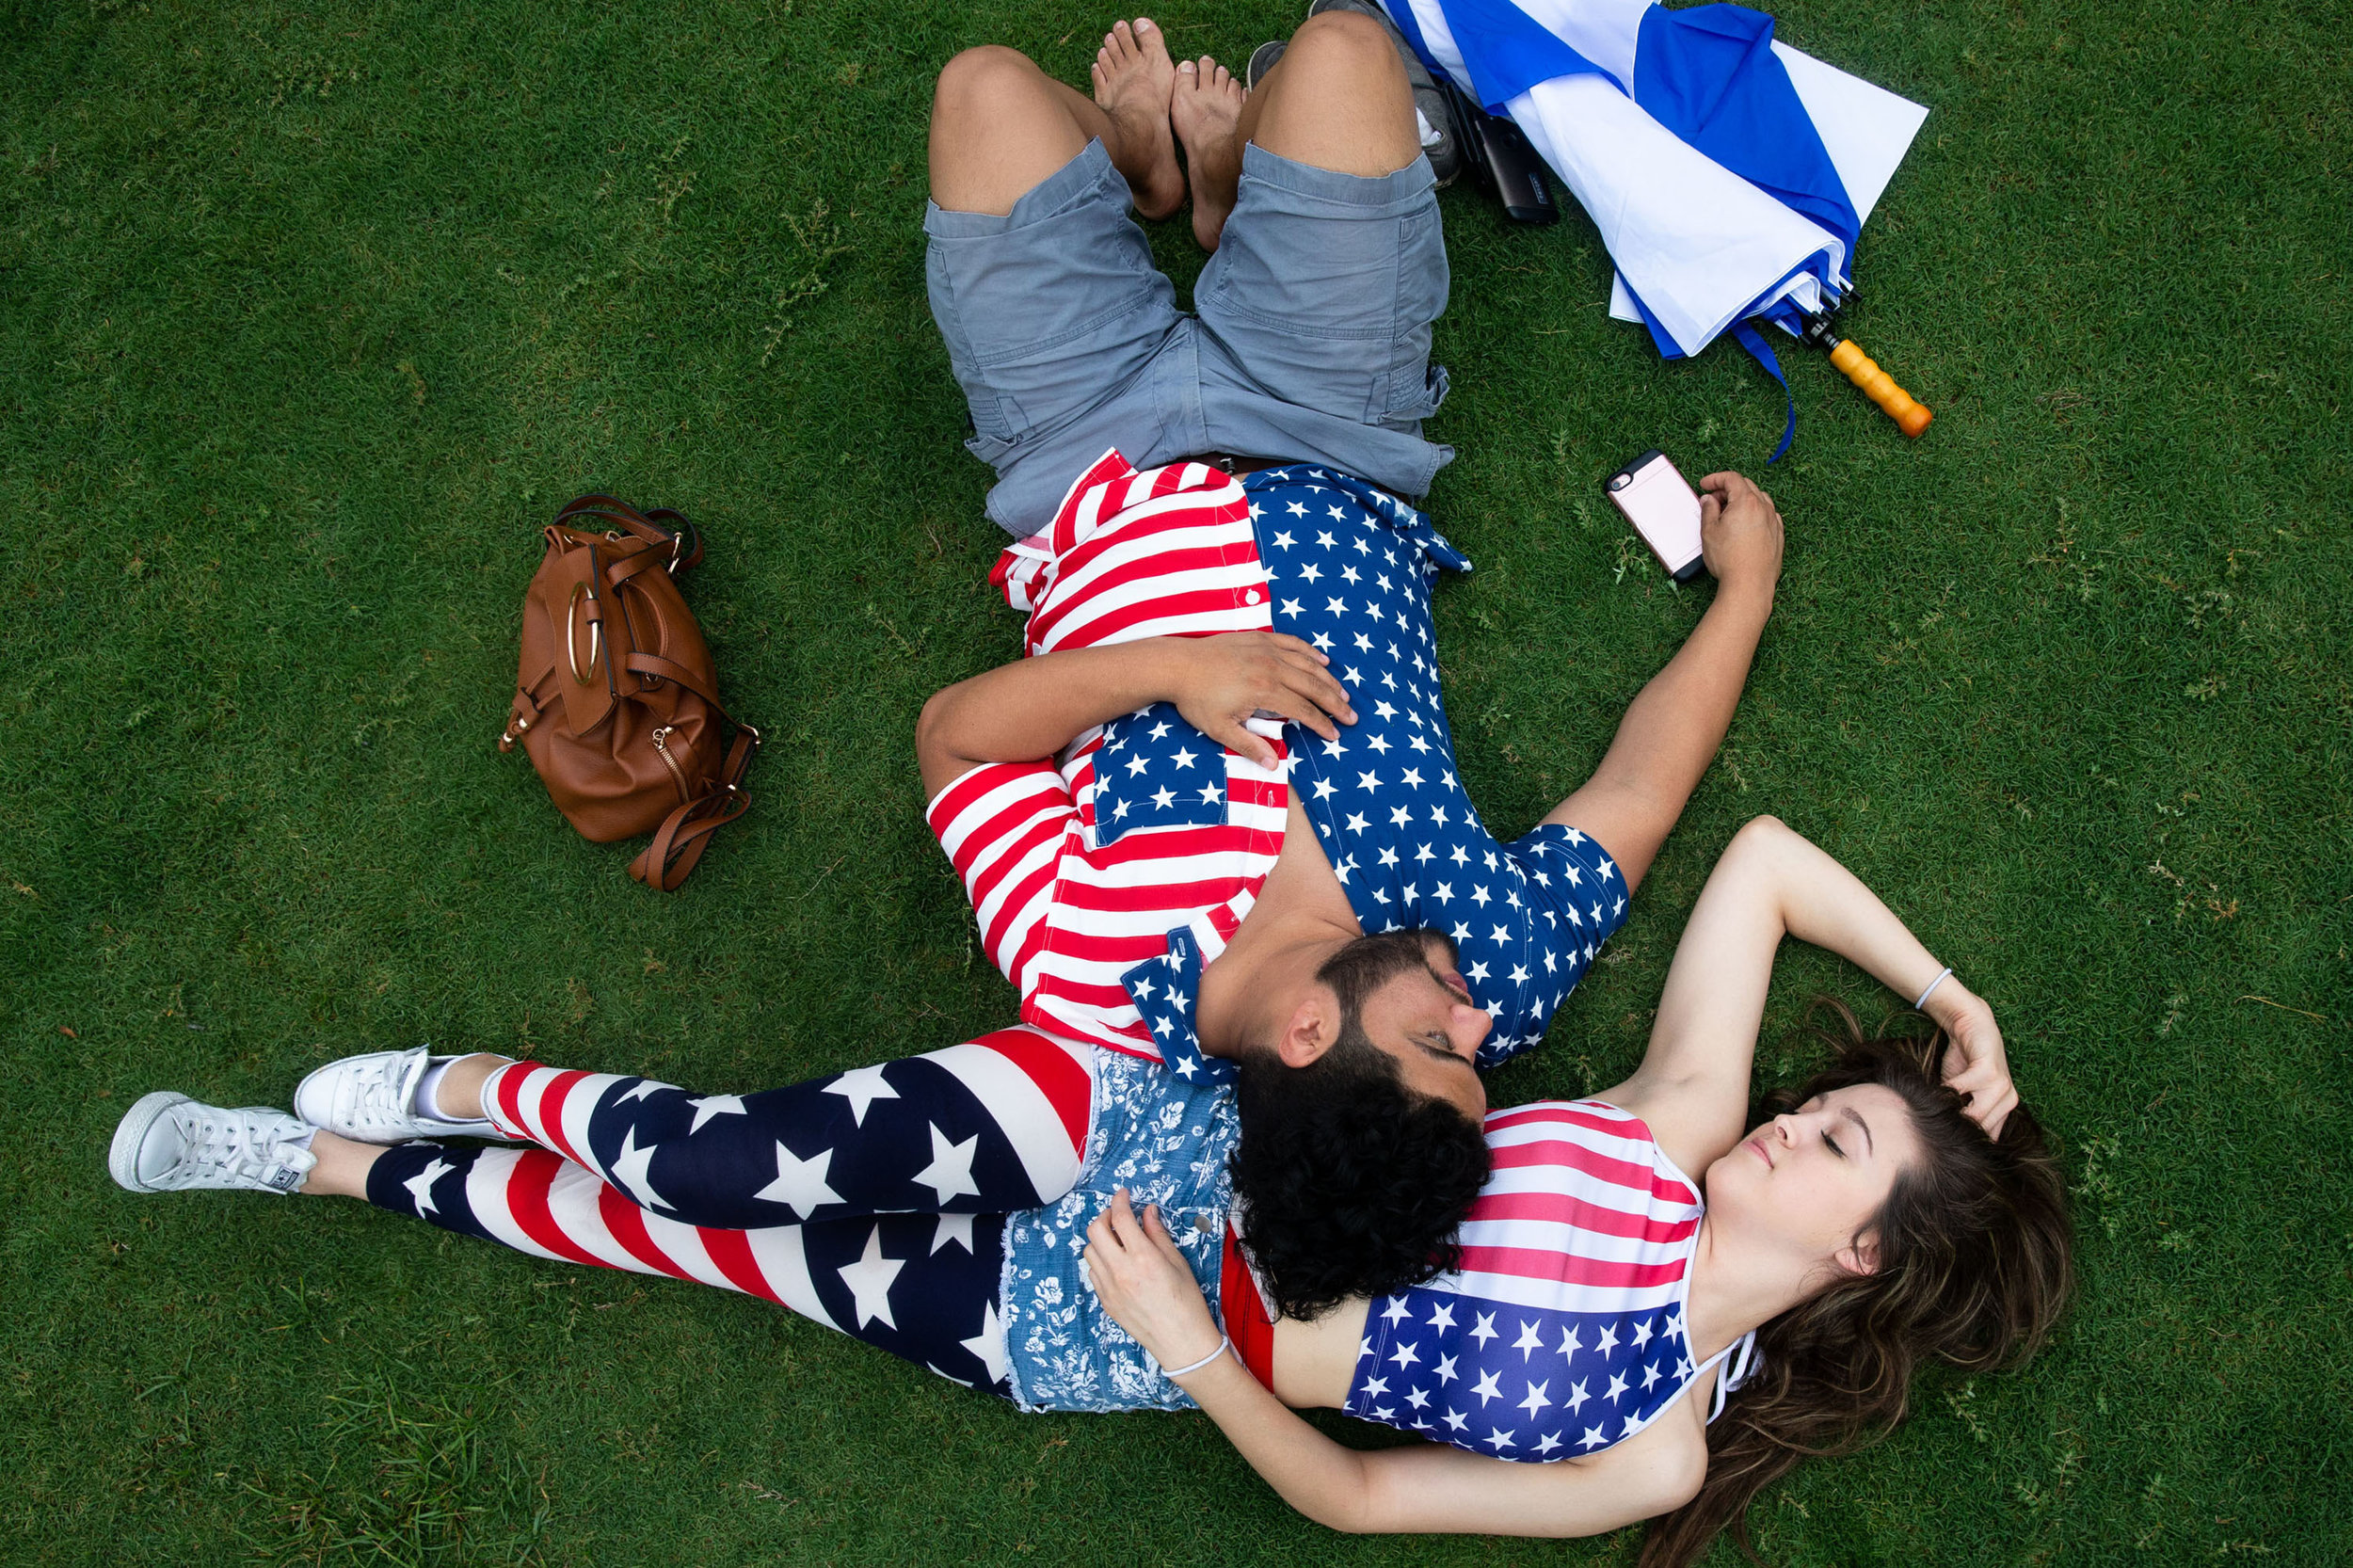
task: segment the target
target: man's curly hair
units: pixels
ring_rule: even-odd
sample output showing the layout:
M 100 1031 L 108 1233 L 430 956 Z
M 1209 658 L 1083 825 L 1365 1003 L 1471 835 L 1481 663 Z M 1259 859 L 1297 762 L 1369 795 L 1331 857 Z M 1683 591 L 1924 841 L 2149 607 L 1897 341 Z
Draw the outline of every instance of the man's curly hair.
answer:
M 1333 1047 L 1306 1067 L 1287 1066 L 1272 1051 L 1255 1052 L 1241 1062 L 1236 1098 L 1242 1133 L 1229 1166 L 1242 1229 L 1241 1246 L 1285 1317 L 1311 1320 L 1350 1297 L 1389 1294 L 1429 1280 L 1460 1261 L 1455 1233 L 1489 1173 L 1490 1156 L 1481 1125 L 1448 1101 L 1420 1096 L 1405 1086 L 1397 1062 L 1373 1044 L 1361 1026 L 1362 1003 L 1384 981 L 1428 962 L 1421 931 L 1360 937 L 1325 963 L 1317 978 L 1334 988 L 1341 1005 L 1341 1030 Z

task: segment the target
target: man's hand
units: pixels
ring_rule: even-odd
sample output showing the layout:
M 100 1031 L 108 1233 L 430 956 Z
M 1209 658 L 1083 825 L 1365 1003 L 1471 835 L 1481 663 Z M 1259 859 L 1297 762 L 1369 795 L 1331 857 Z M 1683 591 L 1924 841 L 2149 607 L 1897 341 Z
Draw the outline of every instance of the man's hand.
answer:
M 1945 1084 L 1968 1097 L 1967 1114 L 1984 1128 L 1989 1137 L 1998 1138 L 2007 1116 L 2020 1101 L 2010 1077 L 2003 1040 L 1989 1004 L 1949 978 L 1929 1000 L 1929 1014 L 1947 1034 L 1948 1043 L 1943 1064 Z
M 1269 770 L 1279 760 L 1271 743 L 1244 728 L 1260 710 L 1302 725 L 1327 739 L 1337 739 L 1337 722 L 1353 724 L 1356 717 L 1344 686 L 1327 671 L 1328 659 L 1306 641 L 1282 633 L 1241 632 L 1199 638 L 1170 639 L 1180 665 L 1171 698 L 1186 720 L 1206 736 Z
M 1703 560 L 1710 572 L 1725 588 L 1771 590 L 1778 578 L 1783 553 L 1783 521 L 1769 496 L 1738 472 L 1721 472 L 1707 475 L 1702 482 Z

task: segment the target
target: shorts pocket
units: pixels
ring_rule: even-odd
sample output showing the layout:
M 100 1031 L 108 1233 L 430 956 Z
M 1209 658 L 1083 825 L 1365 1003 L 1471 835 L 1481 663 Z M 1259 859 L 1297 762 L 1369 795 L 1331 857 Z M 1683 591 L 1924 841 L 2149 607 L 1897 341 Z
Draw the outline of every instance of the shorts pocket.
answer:
M 1443 404 L 1450 386 L 1445 366 L 1429 363 L 1421 354 L 1410 358 L 1420 361 L 1421 374 L 1417 377 L 1412 362 L 1385 379 L 1391 392 L 1382 423 L 1417 423 L 1433 415 Z
M 1029 431 L 1030 424 L 1018 402 L 1014 398 L 984 389 L 968 391 L 968 405 L 976 439 L 984 439 L 1005 448 Z M 968 440 L 968 449 L 975 444 Z

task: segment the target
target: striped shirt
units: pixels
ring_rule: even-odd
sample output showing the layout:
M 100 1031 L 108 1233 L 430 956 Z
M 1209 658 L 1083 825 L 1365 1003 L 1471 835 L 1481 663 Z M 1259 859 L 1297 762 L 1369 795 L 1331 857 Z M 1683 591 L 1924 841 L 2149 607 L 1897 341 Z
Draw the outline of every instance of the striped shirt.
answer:
M 1704 1205 L 1698 1186 L 1663 1152 L 1641 1119 L 1604 1101 L 1541 1102 L 1491 1112 L 1485 1126 L 1494 1169 L 1460 1232 L 1460 1267 L 1422 1287 L 1372 1302 L 1346 1408 L 1351 1415 L 1417 1432 L 1473 1452 L 1536 1462 L 1598 1451 L 1643 1429 L 1677 1400 L 1724 1353 L 1695 1366 L 1686 1333 L 1686 1302 Z
M 1163 1003 L 1157 1031 L 1124 980 L 1138 966 L 1181 954 L 1193 984 L 1245 919 L 1281 851 L 1290 797 L 1283 771 L 1268 771 L 1204 737 L 1163 702 L 1080 733 L 1057 760 L 981 764 L 954 779 L 929 803 L 928 820 L 967 888 L 987 952 L 1018 991 L 1025 1023 L 1152 1060 L 1170 1060 L 1171 1014 L 1189 1008 L 1193 986 L 1152 988 Z M 1006 549 L 991 578 L 1026 616 L 1024 648 L 1031 656 L 1152 637 L 1273 630 L 1269 590 L 1242 487 L 1226 472 L 1193 462 L 1139 472 L 1112 450 L 1077 480 L 1048 528 Z M 1252 722 L 1287 757 L 1278 725 Z M 1198 1064 L 1197 1044 L 1188 1041 L 1185 1065 Z

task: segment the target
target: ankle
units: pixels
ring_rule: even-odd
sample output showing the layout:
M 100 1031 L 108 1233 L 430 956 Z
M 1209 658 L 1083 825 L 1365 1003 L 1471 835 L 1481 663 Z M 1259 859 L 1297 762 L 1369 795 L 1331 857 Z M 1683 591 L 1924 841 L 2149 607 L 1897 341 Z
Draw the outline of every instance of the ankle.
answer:
M 386 1151 L 382 1146 L 357 1142 L 322 1129 L 312 1134 L 309 1147 L 316 1161 L 296 1192 L 301 1195 L 342 1195 L 366 1199 L 367 1178 L 375 1161 Z
M 472 1121 L 484 1119 L 483 1091 L 491 1074 L 513 1060 L 486 1052 L 457 1058 L 430 1072 L 420 1092 L 430 1096 L 424 1109 L 447 1121 Z

